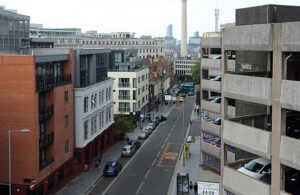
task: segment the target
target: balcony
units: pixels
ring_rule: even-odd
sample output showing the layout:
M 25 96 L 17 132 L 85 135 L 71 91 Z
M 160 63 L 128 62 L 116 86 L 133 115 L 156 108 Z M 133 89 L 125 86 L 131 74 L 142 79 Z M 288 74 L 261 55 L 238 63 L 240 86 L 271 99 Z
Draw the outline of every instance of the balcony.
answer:
M 40 138 L 39 142 L 40 146 L 40 150 L 43 150 L 49 146 L 53 144 L 54 140 L 54 132 L 53 132 L 49 134 L 47 134 L 47 135 Z
M 39 114 L 39 121 L 41 122 L 51 118 L 53 116 L 53 112 L 54 108 L 53 110 L 53 105 L 47 107 L 45 106 L 40 107 Z
M 221 90 L 221 83 L 220 81 L 206 80 L 202 79 L 201 82 L 201 88 L 207 90 L 216 92 L 220 92 Z
M 281 103 L 282 107 L 291 110 L 300 111 L 300 83 L 299 81 L 283 80 L 282 79 L 281 92 Z
M 209 121 L 202 120 L 201 123 L 201 130 L 211 134 L 214 135 L 219 136 L 220 138 L 221 134 L 221 126 L 214 124 Z
M 216 59 L 202 58 L 201 61 L 201 68 L 206 69 L 216 69 L 220 70 L 221 68 L 221 59 Z
M 119 83 L 118 87 L 119 85 L 119 88 L 129 88 L 130 87 L 130 83 Z
M 300 170 L 300 155 L 299 151 L 300 145 L 300 140 L 298 139 L 293 138 L 285 136 L 281 136 L 280 153 L 280 157 L 282 164 Z
M 271 105 L 271 79 L 269 78 L 259 77 L 249 76 L 239 75 L 229 74 L 225 74 L 224 83 L 224 89 L 223 89 L 225 97 L 254 103 L 267 105 Z
M 119 95 L 119 100 L 130 100 L 130 95 Z
M 282 50 L 285 51 L 291 52 L 292 51 L 300 51 L 300 46 L 299 37 L 297 34 L 299 33 L 300 23 L 300 22 L 287 22 L 282 24 L 282 42 L 281 40 L 282 46 Z M 293 35 L 295 36 L 291 36 L 291 32 L 296 32 L 298 33 Z
M 221 107 L 222 106 L 218 103 L 213 103 L 209 101 L 203 100 L 201 100 L 201 106 L 202 110 L 214 112 L 216 113 L 220 113 Z
M 270 195 L 270 186 L 260 181 L 243 174 L 239 172 L 234 169 L 224 166 L 223 175 L 223 184 L 225 189 L 232 190 L 237 194 L 241 194 L 248 195 L 252 194 L 253 195 Z
M 130 112 L 130 108 L 128 107 L 119 107 L 119 112 L 122 113 Z
M 201 141 L 201 147 L 200 145 L 201 151 L 202 151 L 211 155 L 219 159 L 221 158 L 221 148 L 216 146 L 217 145 L 211 145 L 213 144 L 209 143 L 209 140 L 204 140 L 206 141 Z
M 49 158 L 45 160 L 41 160 L 40 163 L 40 168 L 41 170 L 45 168 L 54 162 L 54 158 L 52 157 Z
M 41 92 L 46 91 L 59 86 L 69 84 L 72 82 L 71 78 L 71 74 L 70 74 L 59 77 L 49 76 L 45 77 L 37 76 L 36 81 L 36 87 L 38 92 Z
M 271 153 L 271 136 L 270 132 L 260 129 L 235 122 L 227 120 L 225 120 L 224 123 L 224 132 L 223 137 L 224 141 L 228 144 L 244 150 L 258 155 L 262 157 L 270 159 Z

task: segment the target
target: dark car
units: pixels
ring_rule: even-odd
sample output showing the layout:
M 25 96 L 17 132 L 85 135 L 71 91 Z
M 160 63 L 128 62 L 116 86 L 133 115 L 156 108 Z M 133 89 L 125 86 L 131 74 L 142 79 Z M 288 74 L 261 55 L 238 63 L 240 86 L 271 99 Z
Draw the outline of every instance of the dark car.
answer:
M 192 92 L 188 92 L 188 96 L 193 96 L 196 95 Z
M 141 145 L 141 142 L 137 140 L 130 140 L 128 143 L 128 145 L 132 145 L 136 148 L 134 149 L 137 150 L 140 148 Z
M 298 194 L 300 191 L 300 171 L 295 169 L 287 169 L 286 173 L 285 174 L 285 191 L 286 191 L 292 194 Z
M 103 176 L 117 176 L 122 169 L 122 165 L 117 161 L 114 161 L 110 160 L 112 161 L 107 161 L 103 170 Z
M 168 118 L 162 115 L 160 115 L 156 117 L 156 121 L 157 120 L 160 122 L 166 121 L 167 119 Z
M 221 125 L 221 118 L 217 117 L 219 118 L 217 118 L 213 120 L 212 121 L 213 124 L 217 125 Z

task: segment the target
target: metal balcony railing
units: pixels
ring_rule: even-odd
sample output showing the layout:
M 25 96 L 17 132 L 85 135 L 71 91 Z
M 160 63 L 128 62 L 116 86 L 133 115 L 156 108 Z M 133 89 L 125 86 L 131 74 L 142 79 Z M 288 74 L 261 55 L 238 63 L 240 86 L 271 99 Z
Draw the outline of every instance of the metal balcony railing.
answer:
M 71 83 L 72 82 L 71 78 L 71 74 L 67 74 L 69 75 L 64 75 L 59 77 L 49 76 L 45 77 L 39 76 L 36 77 L 36 88 L 38 92 L 46 91 L 58 86 L 59 86 Z
M 128 87 L 126 88 L 130 87 L 130 83 L 119 83 L 119 87 Z
M 39 141 L 40 145 L 40 150 L 42 150 L 53 144 L 54 140 L 54 132 L 52 132 L 46 135 L 41 137 Z
M 130 95 L 119 95 L 119 100 L 130 100 Z
M 39 112 L 39 119 L 40 123 L 42 121 L 44 121 L 52 117 L 53 115 L 53 109 L 54 111 L 53 107 L 54 109 L 53 105 L 49 106 L 46 106 L 48 107 L 44 106 L 40 107 Z

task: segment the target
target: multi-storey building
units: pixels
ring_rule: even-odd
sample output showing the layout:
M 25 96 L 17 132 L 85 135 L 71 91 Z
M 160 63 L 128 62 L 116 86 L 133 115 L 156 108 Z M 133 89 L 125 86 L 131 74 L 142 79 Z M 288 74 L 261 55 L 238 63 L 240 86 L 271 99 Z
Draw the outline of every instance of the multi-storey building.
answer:
M 97 31 L 89 31 L 85 33 L 81 33 L 81 29 L 73 28 L 51 29 L 47 28 L 43 28 L 42 25 L 33 25 L 30 29 L 30 38 L 52 38 L 54 42 L 55 47 L 76 47 L 78 46 L 88 48 L 97 48 L 101 47 L 109 49 L 117 49 L 121 48 L 125 49 L 137 49 L 137 53 L 139 58 L 145 58 L 148 56 L 165 55 L 165 49 L 164 42 L 165 42 L 164 38 L 153 38 L 150 36 L 142 36 L 139 38 L 135 37 L 134 33 L 126 32 L 114 32 L 109 34 L 97 33 Z
M 114 142 L 113 125 L 114 121 L 113 108 L 113 97 L 112 93 L 113 89 L 113 79 L 109 78 L 108 77 L 107 73 L 110 61 L 110 50 L 102 49 L 74 49 L 73 52 L 74 67 L 73 72 L 74 76 L 75 108 L 75 156 L 81 164 L 91 164 L 94 158 L 96 158 L 109 148 Z
M 0 140 L 2 144 L 0 162 L 1 162 L 0 171 L 1 194 L 8 194 L 9 164 L 11 167 L 12 194 L 46 194 L 51 190 L 66 177 L 72 173 L 74 167 L 73 154 L 73 87 L 71 82 L 72 66 L 72 54 L 70 50 L 66 49 L 39 49 L 28 52 L 32 55 L 9 55 L 1 54 L 0 67 L 0 105 L 1 109 L 0 114 Z M 26 134 L 19 132 L 20 129 L 27 129 L 31 131 Z M 7 151 L 11 145 L 11 152 Z M 8 139 L 9 130 L 11 139 Z M 10 164 L 8 158 L 11 154 Z
M 300 86 L 300 38 L 299 34 L 300 28 L 300 7 L 272 5 L 254 7 L 236 10 L 236 25 L 222 29 L 222 61 L 223 65 L 222 74 L 222 128 L 221 132 L 222 140 L 222 161 L 221 165 L 222 183 L 221 193 L 226 194 L 239 194 L 276 195 L 299 194 L 299 185 L 300 163 L 300 135 L 299 131 L 300 123 L 300 100 L 299 96 Z M 267 162 L 267 166 L 256 174 L 254 169 L 259 170 L 262 164 L 256 163 L 243 164 L 260 157 L 259 162 Z M 235 105 L 235 116 L 230 115 L 231 105 Z M 228 154 L 232 148 L 236 148 L 234 158 Z M 252 170 L 253 174 L 249 171 L 241 171 L 240 166 L 246 166 L 248 170 Z M 236 58 L 234 63 L 230 59 L 234 54 Z M 258 178 L 258 174 L 265 175 Z
M 9 53 L 13 52 L 17 53 L 21 52 L 25 53 L 27 48 L 29 47 L 29 25 L 30 17 L 28 16 L 23 15 L 4 9 L 4 7 L 0 7 L 0 17 L 1 15 L 0 22 L 1 26 L 0 39 L 0 52 L 4 52 Z
M 173 70 L 176 78 L 182 81 L 184 81 L 188 82 L 192 81 L 192 68 L 197 61 L 197 60 L 185 57 L 181 57 L 183 58 L 177 58 L 175 61 L 173 66 L 174 66 Z
M 149 89 L 148 91 L 149 83 L 149 68 L 141 66 L 134 50 L 129 50 L 130 52 L 126 50 L 112 50 L 111 60 L 112 66 L 108 73 L 108 76 L 114 79 L 113 89 L 114 109 L 114 114 L 134 114 L 138 111 L 143 110 L 148 103 L 149 99 Z
M 221 144 L 221 123 L 220 119 L 221 115 L 221 106 L 220 102 L 221 96 L 221 36 L 209 36 L 209 33 L 205 33 L 208 35 L 202 39 L 201 74 L 201 109 L 204 114 L 201 123 L 201 161 L 201 165 L 204 165 L 212 169 L 217 172 L 220 172 L 220 168 L 221 150 L 220 146 Z

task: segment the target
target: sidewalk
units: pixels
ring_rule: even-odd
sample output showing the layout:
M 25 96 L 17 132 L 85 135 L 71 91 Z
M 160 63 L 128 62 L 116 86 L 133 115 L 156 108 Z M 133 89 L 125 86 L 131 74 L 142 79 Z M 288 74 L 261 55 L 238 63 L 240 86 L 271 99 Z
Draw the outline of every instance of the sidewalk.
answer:
M 182 151 L 173 174 L 170 186 L 169 185 L 168 195 L 176 195 L 177 193 L 177 173 L 188 173 L 189 175 L 189 180 L 193 182 L 193 184 L 198 181 L 199 181 L 199 174 L 200 152 L 200 138 L 201 137 L 197 136 L 195 138 L 195 142 L 190 145 L 190 150 L 191 154 L 189 158 L 185 158 L 185 165 L 183 165 L 182 153 Z M 191 193 L 190 191 L 190 194 L 194 194 L 193 189 Z M 193 125 L 189 127 L 189 128 L 193 128 Z
M 119 141 L 110 148 L 107 152 L 103 154 L 102 159 L 102 161 L 100 167 L 98 171 L 92 166 L 90 166 L 88 171 L 80 173 L 80 175 L 75 178 L 63 187 L 60 191 L 55 194 L 59 195 L 80 195 L 84 194 L 90 190 L 94 185 L 102 176 L 103 171 L 105 163 L 108 160 L 117 160 L 120 156 L 120 152 L 122 148 L 126 143 L 126 141 Z M 162 105 L 164 106 L 160 106 L 157 113 L 156 109 L 150 112 L 151 114 L 152 119 L 156 117 L 157 115 L 161 114 L 165 116 L 166 116 L 170 113 L 173 106 L 167 105 Z M 137 139 L 140 128 L 138 127 L 132 132 L 127 134 L 126 136 L 130 139 Z M 148 123 L 147 119 L 144 123 Z

